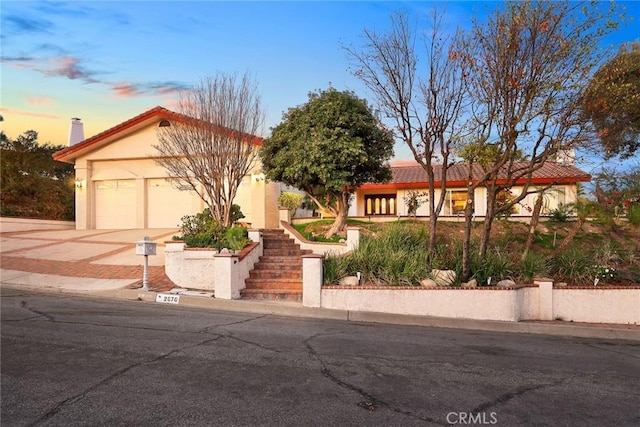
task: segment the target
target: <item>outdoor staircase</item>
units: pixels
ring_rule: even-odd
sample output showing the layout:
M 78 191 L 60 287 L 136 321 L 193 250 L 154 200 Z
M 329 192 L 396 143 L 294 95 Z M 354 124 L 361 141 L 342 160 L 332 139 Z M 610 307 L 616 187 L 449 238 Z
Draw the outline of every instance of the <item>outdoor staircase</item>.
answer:
M 249 278 L 245 280 L 245 289 L 240 292 L 243 299 L 248 299 L 290 301 L 302 301 L 302 255 L 311 253 L 311 250 L 302 250 L 294 241 L 284 234 L 284 230 L 266 229 L 263 233 L 263 254 L 250 273 Z

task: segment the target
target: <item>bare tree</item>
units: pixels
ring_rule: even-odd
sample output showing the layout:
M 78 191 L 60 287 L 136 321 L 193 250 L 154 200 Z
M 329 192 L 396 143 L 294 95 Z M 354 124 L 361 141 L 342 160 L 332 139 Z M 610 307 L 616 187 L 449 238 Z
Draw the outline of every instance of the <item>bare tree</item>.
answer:
M 574 2 L 525 1 L 507 3 L 505 7 L 493 13 L 485 23 L 476 23 L 461 52 L 461 57 L 468 63 L 469 71 L 467 76 L 474 100 L 472 120 L 475 124 L 476 136 L 465 149 L 470 173 L 474 166 L 480 166 L 480 171 L 470 187 L 469 192 L 481 185 L 487 188 L 487 207 L 478 255 L 483 259 L 486 254 L 493 220 L 499 215 L 511 209 L 530 192 L 532 174 L 560 151 L 579 147 L 593 135 L 579 116 L 580 96 L 598 59 L 597 42 L 612 27 L 598 5 Z M 498 196 L 519 180 L 526 181 L 520 194 L 498 204 Z M 468 279 L 470 272 L 470 233 L 465 233 L 466 239 L 463 249 L 463 280 Z M 472 209 L 466 209 L 466 227 L 471 227 Z
M 463 128 L 460 120 L 465 106 L 465 82 L 463 68 L 466 64 L 449 49 L 451 38 L 443 28 L 442 15 L 434 9 L 431 19 L 432 26 L 423 39 L 426 65 L 421 71 L 419 64 L 421 50 L 416 47 L 416 37 L 411 27 L 407 13 L 396 13 L 391 16 L 391 26 L 388 34 L 379 34 L 372 30 L 364 29 L 364 44 L 363 48 L 344 47 L 352 62 L 353 73 L 368 87 L 384 114 L 395 122 L 395 135 L 409 147 L 415 159 L 426 172 L 428 179 L 428 201 L 430 221 L 429 253 L 434 253 L 437 233 L 437 221 L 445 201 L 447 180 L 447 171 L 452 155 L 452 149 Z M 438 181 L 440 190 L 439 199 L 435 197 Z
M 179 116 L 168 126 L 158 128 L 159 145 L 154 146 L 161 155 L 155 161 L 167 170 L 172 177 L 176 177 L 180 189 L 195 191 L 207 205 L 215 219 L 229 227 L 232 204 L 242 180 L 256 165 L 261 138 L 254 136 L 263 129 L 264 114 L 256 84 L 245 74 L 239 77 L 235 74 L 218 73 L 214 76 L 203 78 L 194 89 L 181 94 L 178 104 Z

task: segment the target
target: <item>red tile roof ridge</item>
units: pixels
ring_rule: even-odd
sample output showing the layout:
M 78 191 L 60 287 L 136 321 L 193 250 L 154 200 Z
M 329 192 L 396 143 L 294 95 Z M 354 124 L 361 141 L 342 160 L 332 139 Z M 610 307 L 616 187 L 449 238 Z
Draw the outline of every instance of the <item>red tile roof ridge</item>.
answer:
M 157 106 L 120 123 L 104 131 L 85 139 L 78 143 L 56 152 L 53 155 L 54 160 L 65 161 L 65 157 L 83 149 L 91 146 L 107 138 L 138 124 L 155 117 L 161 119 L 168 119 L 185 121 L 190 118 L 161 106 Z M 253 135 L 249 135 L 254 144 L 261 145 L 263 138 Z

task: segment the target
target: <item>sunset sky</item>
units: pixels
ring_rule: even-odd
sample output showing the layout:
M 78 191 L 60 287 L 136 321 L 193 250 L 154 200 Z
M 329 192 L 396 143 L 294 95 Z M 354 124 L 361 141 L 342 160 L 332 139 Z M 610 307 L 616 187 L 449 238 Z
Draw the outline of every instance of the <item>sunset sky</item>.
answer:
M 248 73 L 258 82 L 267 114 L 264 135 L 281 120 L 283 112 L 306 101 L 308 92 L 332 86 L 340 90 L 349 89 L 366 99 L 367 91 L 350 72 L 347 56 L 340 43 L 359 43 L 363 29 L 385 29 L 392 12 L 403 8 L 424 17 L 433 6 L 446 7 L 449 28 L 468 27 L 474 13 L 481 17 L 496 4 L 489 2 L 439 2 L 395 1 L 319 2 L 124 1 L 60 1 L 38 2 L 1 0 L 1 85 L 0 112 L 5 120 L 0 125 L 11 139 L 30 129 L 39 131 L 41 143 L 66 144 L 71 117 L 80 117 L 83 122 L 87 138 L 158 105 L 172 109 L 178 91 L 189 88 L 202 77 L 218 71 Z M 623 24 L 616 34 L 607 38 L 605 48 L 615 48 L 622 42 L 640 39 L 640 2 L 623 2 L 628 17 L 636 18 L 634 23 Z M 408 158 L 408 151 L 399 149 L 395 157 Z

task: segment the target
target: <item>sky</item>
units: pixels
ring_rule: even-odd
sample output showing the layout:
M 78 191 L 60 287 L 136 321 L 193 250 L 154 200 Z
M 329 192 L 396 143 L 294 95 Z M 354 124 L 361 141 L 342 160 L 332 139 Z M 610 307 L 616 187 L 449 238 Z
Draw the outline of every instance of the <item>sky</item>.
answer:
M 202 78 L 219 72 L 249 74 L 258 84 L 266 112 L 264 136 L 281 121 L 284 112 L 307 101 L 309 92 L 332 86 L 339 90 L 352 90 L 360 97 L 372 100 L 366 89 L 349 70 L 349 59 L 342 45 L 361 45 L 363 29 L 385 30 L 392 12 L 404 9 L 417 16 L 426 16 L 433 6 L 444 7 L 449 28 L 468 28 L 473 16 L 481 18 L 496 4 L 492 2 L 358 1 L 317 2 L 305 1 L 258 2 L 240 1 L 23 1 L 3 0 L 0 4 L 0 99 L 1 129 L 12 139 L 28 130 L 38 130 L 40 142 L 66 146 L 71 117 L 81 118 L 87 138 L 157 106 L 174 109 L 179 92 L 191 88 Z M 640 39 L 640 1 L 622 1 L 628 17 L 636 21 L 625 25 L 604 41 L 603 48 L 614 49 L 623 42 Z M 408 149 L 398 143 L 395 158 L 411 159 Z

